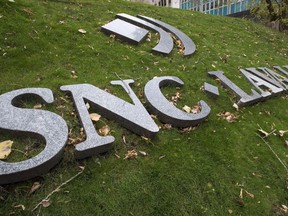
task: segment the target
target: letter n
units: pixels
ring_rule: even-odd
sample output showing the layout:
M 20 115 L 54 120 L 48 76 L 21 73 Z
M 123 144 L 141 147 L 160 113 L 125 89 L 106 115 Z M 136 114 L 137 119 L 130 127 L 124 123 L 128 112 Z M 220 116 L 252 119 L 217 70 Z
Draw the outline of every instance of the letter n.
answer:
M 121 85 L 126 91 L 128 93 L 134 104 L 129 103 L 107 92 L 89 84 L 69 85 L 61 87 L 61 90 L 71 92 L 73 99 L 81 121 L 86 134 L 86 140 L 83 142 L 76 145 L 76 156 L 78 159 L 105 152 L 110 149 L 114 140 L 114 136 L 102 136 L 98 135 L 90 118 L 89 113 L 85 105 L 86 101 L 90 102 L 96 108 L 99 113 L 107 118 L 112 119 L 133 132 L 144 136 L 151 137 L 155 135 L 159 130 L 159 129 L 146 110 L 129 85 L 129 84 L 135 82 L 132 80 L 123 80 L 119 81 L 113 81 L 112 84 Z

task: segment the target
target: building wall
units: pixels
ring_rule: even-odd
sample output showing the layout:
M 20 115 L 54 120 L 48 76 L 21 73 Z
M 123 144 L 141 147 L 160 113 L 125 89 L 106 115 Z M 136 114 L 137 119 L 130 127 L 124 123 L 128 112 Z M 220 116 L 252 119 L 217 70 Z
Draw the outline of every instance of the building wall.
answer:
M 224 16 L 244 11 L 248 10 L 251 3 L 251 0 L 180 0 L 180 8 L 182 9 L 186 9 L 190 10 L 199 11 L 207 14 L 211 14 Z
M 144 3 L 158 6 L 162 6 L 176 8 L 180 8 L 180 1 L 178 0 L 140 0 L 136 1 L 138 0 L 132 0 L 135 1 Z

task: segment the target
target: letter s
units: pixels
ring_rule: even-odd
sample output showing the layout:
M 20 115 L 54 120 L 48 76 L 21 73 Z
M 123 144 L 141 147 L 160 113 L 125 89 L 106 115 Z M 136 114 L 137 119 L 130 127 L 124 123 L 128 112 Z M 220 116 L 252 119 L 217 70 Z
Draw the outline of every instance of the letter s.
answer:
M 24 161 L 13 163 L 9 163 L 0 161 L 0 185 L 22 181 L 37 176 L 46 172 L 51 168 L 58 163 L 61 158 L 68 135 L 68 128 L 66 122 L 59 116 L 49 111 L 20 108 L 16 107 L 15 104 L 20 97 L 28 95 L 29 96 L 38 96 L 46 102 L 51 103 L 54 101 L 53 94 L 50 89 L 40 88 L 27 88 L 13 91 L 0 95 L 0 130 L 16 132 L 23 132 L 34 135 L 44 137 L 46 142 L 44 150 L 34 157 Z

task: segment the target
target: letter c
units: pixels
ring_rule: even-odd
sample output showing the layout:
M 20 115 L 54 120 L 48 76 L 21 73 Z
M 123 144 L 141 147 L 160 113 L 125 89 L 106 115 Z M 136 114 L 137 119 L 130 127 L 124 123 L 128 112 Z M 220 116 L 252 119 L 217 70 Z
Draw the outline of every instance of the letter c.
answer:
M 209 106 L 202 100 L 198 103 L 201 107 L 201 111 L 196 114 L 187 113 L 175 107 L 172 103 L 168 101 L 162 93 L 160 89 L 163 85 L 173 84 L 177 86 L 180 86 L 184 85 L 183 81 L 177 77 L 173 76 L 161 76 L 163 77 L 158 77 L 151 80 L 145 85 L 144 91 L 146 99 L 148 103 L 148 107 L 151 112 L 158 116 L 158 119 L 163 122 L 170 124 L 177 127 L 187 127 L 194 126 L 202 122 L 209 114 L 211 110 Z

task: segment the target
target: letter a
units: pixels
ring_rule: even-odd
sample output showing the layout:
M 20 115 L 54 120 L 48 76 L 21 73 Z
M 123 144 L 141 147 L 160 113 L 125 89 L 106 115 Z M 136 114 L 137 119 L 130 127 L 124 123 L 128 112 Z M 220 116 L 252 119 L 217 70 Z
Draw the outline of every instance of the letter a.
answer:
M 220 71 L 212 71 L 207 73 L 213 77 L 215 77 L 221 80 L 221 83 L 224 87 L 229 89 L 235 93 L 238 97 L 239 101 L 237 103 L 238 106 L 240 107 L 252 104 L 257 102 L 261 100 L 262 98 L 262 96 L 253 89 L 251 89 L 252 94 L 251 96 L 247 94 L 240 88 L 224 75 L 224 72 Z

